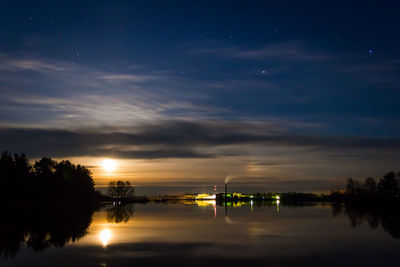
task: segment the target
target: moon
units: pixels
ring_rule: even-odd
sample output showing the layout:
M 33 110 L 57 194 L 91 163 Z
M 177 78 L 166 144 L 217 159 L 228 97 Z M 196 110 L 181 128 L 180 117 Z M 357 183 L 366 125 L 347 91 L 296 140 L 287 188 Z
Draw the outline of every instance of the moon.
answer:
M 109 159 L 105 159 L 104 161 L 103 159 L 102 165 L 103 169 L 108 172 L 113 172 L 115 170 L 116 166 L 117 165 L 115 160 Z

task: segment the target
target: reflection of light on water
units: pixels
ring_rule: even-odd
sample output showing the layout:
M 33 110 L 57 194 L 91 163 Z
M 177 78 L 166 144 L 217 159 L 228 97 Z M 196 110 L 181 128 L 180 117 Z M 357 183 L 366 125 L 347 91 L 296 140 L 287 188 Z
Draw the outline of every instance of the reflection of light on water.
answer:
M 102 243 L 103 247 L 106 247 L 108 244 L 111 238 L 111 231 L 107 229 L 105 229 L 101 231 L 99 235 L 100 240 Z
M 214 206 L 216 205 L 216 201 L 214 200 L 203 200 L 197 201 L 196 199 L 195 203 L 200 207 Z
M 225 222 L 228 224 L 233 224 L 234 222 L 227 216 L 225 216 Z
M 196 200 L 195 203 L 196 203 L 198 207 L 204 207 L 213 206 L 214 210 L 214 218 L 216 218 L 217 214 L 216 204 L 216 200 Z
M 214 200 L 216 199 L 216 195 L 214 194 L 215 195 L 205 194 L 198 194 L 196 197 L 197 200 Z
M 280 201 L 278 198 L 276 202 L 277 206 L 277 211 L 279 211 L 279 207 Z
M 253 207 L 254 203 L 252 199 L 250 202 L 251 207 L 251 211 L 253 211 Z

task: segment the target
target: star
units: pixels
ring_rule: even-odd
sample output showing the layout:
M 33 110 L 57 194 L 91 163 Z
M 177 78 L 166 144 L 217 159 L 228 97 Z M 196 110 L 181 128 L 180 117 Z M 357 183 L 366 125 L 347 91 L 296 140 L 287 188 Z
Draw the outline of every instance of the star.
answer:
M 375 52 L 373 50 L 369 50 L 369 54 L 371 54 Z

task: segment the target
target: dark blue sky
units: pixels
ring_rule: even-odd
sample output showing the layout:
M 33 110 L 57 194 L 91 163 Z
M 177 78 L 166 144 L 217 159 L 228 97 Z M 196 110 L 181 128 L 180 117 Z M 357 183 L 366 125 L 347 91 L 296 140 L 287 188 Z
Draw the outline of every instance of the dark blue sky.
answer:
M 278 154 L 284 158 L 290 148 L 300 155 L 314 151 L 316 158 L 338 157 L 348 163 L 348 157 L 355 157 L 354 166 L 347 175 L 362 175 L 364 171 L 358 171 L 368 160 L 389 158 L 381 169 L 398 165 L 399 112 L 400 36 L 400 4 L 395 1 L 63 1 L 0 1 L 0 104 L 1 148 L 26 152 L 34 157 L 44 154 L 56 157 L 121 157 L 131 159 L 178 159 L 215 158 L 227 160 L 231 157 L 263 162 Z M 99 132 L 113 135 L 100 138 L 99 147 L 92 144 L 83 149 L 76 140 Z M 143 132 L 155 135 L 154 139 L 138 142 L 135 135 L 123 141 L 115 134 Z M 318 171 L 302 166 L 300 177 L 319 176 Z M 179 140 L 195 136 L 192 147 L 187 143 L 170 143 L 172 136 Z M 67 149 L 54 140 L 67 140 L 73 133 Z M 296 175 L 288 175 L 281 179 L 296 180 Z M 280 152 L 271 152 L 271 142 Z M 328 176 L 336 180 L 344 174 Z M 255 176 L 268 176 L 265 170 Z M 282 138 L 267 141 L 270 136 Z M 372 174 L 379 171 L 371 166 Z M 230 135 L 237 135 L 234 143 Z

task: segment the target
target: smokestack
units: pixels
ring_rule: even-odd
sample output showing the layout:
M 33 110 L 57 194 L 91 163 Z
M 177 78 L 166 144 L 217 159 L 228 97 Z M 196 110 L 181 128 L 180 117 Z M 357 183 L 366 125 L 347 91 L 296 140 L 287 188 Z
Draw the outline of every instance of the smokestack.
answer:
M 226 218 L 228 214 L 227 213 L 227 183 L 225 183 L 225 194 L 224 198 L 225 206 L 225 216 Z

